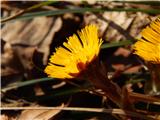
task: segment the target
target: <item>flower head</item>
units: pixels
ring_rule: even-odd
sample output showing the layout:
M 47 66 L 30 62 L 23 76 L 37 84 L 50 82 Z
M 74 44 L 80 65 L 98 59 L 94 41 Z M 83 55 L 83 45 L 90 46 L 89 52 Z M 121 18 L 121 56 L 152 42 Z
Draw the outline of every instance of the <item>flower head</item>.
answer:
M 142 58 L 146 61 L 154 64 L 160 64 L 160 18 L 158 18 L 154 21 L 141 32 L 142 38 L 137 41 L 134 45 L 133 47 L 135 51 L 133 52 Z
M 57 48 L 55 53 L 50 57 L 50 61 L 44 71 L 44 72 L 48 74 L 49 77 L 60 78 L 73 78 L 77 76 L 81 71 L 85 70 L 88 64 L 98 56 L 101 44 L 102 44 L 102 40 L 98 38 L 98 30 L 96 26 L 94 25 L 90 25 L 88 26 L 87 26 L 83 29 L 80 31 L 78 31 L 78 36 L 75 34 L 74 34 L 67 39 L 67 42 L 64 42 L 63 45 L 65 47 L 59 46 L 61 47 Z

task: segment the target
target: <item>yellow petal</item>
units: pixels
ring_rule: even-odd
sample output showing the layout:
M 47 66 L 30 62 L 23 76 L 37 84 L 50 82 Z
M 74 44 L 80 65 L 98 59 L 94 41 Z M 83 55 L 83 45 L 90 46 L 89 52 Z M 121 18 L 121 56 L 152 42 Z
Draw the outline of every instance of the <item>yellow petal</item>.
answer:
M 79 38 L 78 37 L 77 35 L 70 36 L 67 40 L 68 41 L 63 43 L 63 44 L 65 48 L 61 47 L 57 48 L 55 53 L 51 56 L 50 61 L 48 65 L 45 69 L 44 72 L 48 74 L 49 77 L 60 78 L 72 78 L 77 76 L 80 72 L 86 68 L 88 63 L 93 62 L 91 61 L 95 58 L 94 57 L 98 56 L 99 51 L 102 43 L 102 40 L 98 38 L 98 30 L 96 26 L 94 25 L 90 25 L 88 26 L 87 26 L 79 32 L 78 31 Z M 79 39 L 80 38 L 80 41 Z
M 154 64 L 160 64 L 160 18 L 158 18 L 154 21 L 141 32 L 142 36 L 142 38 L 137 41 L 134 45 L 133 48 L 135 51 L 134 53 L 136 54 L 145 60 L 145 61 L 150 62 Z

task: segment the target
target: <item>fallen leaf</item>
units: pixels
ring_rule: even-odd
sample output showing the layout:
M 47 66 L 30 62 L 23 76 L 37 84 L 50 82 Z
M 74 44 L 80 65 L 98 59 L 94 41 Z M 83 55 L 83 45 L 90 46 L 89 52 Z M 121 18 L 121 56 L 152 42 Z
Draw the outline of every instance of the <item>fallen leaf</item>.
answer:
M 119 48 L 118 48 L 114 54 L 116 56 L 122 55 L 124 57 L 128 57 L 131 53 L 131 51 L 127 49 L 121 47 Z
M 0 120 L 16 120 L 16 117 L 9 116 L 7 115 L 3 114 L 1 115 L 0 116 Z
M 60 114 L 61 110 L 49 109 L 51 110 L 45 109 L 33 109 L 31 110 L 26 110 L 22 111 L 21 115 L 19 116 L 18 120 L 48 120 L 52 118 L 53 120 L 54 116 L 56 116 L 59 112 Z M 59 107 L 64 107 L 64 104 L 63 104 Z
M 1 116 L 0 114 L 0 120 L 9 120 L 8 116 L 2 114 Z
M 13 22 L 5 24 L 3 27 L 1 31 L 3 40 L 7 43 L 11 44 L 11 46 L 16 46 L 14 47 L 20 46 L 24 48 L 29 47 L 37 47 L 37 49 L 44 53 L 44 63 L 46 63 L 49 53 L 50 45 L 51 44 L 55 33 L 61 28 L 62 22 L 61 18 L 59 16 L 58 18 L 54 17 L 37 17 L 32 20 L 18 21 Z M 22 52 L 24 51 L 20 51 L 18 52 Z M 30 54 L 29 52 L 28 55 Z

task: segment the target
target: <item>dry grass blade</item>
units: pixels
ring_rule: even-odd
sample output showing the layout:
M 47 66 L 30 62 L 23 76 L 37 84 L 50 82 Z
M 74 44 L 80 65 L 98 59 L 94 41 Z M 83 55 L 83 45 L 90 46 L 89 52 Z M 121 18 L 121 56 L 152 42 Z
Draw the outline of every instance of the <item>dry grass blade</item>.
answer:
M 1 20 L 1 23 L 3 23 L 7 21 L 15 18 L 25 13 L 26 12 L 28 11 L 26 10 L 22 10 L 13 15 L 8 17 Z
M 30 110 L 34 110 L 32 109 L 37 110 L 35 109 L 40 110 L 59 110 L 70 111 L 89 112 L 104 113 L 116 114 L 121 115 L 129 116 L 137 118 L 141 118 L 147 120 L 156 120 L 156 118 L 152 116 L 142 114 L 135 112 L 125 110 L 121 109 L 112 109 L 96 108 L 87 108 L 71 107 L 8 107 L 4 108 L 4 107 L 0 109 L 2 110 L 23 110 L 25 109 Z
M 132 93 L 134 92 L 130 93 L 129 94 L 130 98 L 134 99 L 134 101 L 141 101 L 154 104 L 160 105 L 160 99 L 159 99 L 155 97 L 150 96 L 137 93 Z
M 61 112 L 61 109 L 34 109 L 30 110 L 32 109 L 26 109 L 28 110 L 24 110 L 19 117 L 18 120 L 48 120 L 52 118 L 56 115 Z M 60 107 L 59 105 L 59 108 L 63 108 L 64 106 L 64 105 L 63 103 Z

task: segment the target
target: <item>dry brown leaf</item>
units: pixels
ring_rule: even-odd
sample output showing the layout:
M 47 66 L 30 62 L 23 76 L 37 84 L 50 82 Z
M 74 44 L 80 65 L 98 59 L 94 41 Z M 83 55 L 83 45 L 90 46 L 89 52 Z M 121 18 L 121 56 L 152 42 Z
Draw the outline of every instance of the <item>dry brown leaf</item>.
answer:
M 24 110 L 19 117 L 18 120 L 48 120 L 52 118 L 53 120 L 54 116 L 55 116 L 62 111 L 60 110 L 56 110 L 52 109 L 54 110 L 50 109 L 51 110 L 45 109 L 35 109 L 31 110 Z M 64 104 L 63 104 L 59 107 L 64 107 Z
M 1 116 L 0 114 L 0 120 L 9 120 L 8 116 L 2 114 Z
M 48 32 L 51 26 L 52 22 L 52 18 L 40 17 L 39 17 L 29 21 L 18 21 L 11 23 L 7 23 L 2 30 L 2 37 L 5 41 L 10 43 L 11 44 L 15 44 L 32 45 L 36 45 L 40 43 L 44 38 L 45 36 Z
M 6 42 L 12 45 L 17 46 L 21 46 L 25 48 L 31 46 L 37 47 L 38 49 L 39 50 L 44 53 L 44 62 L 46 62 L 46 60 L 49 54 L 49 48 L 52 41 L 55 33 L 61 28 L 62 22 L 60 16 L 59 18 L 49 17 L 39 17 L 35 18 L 33 20 L 19 21 L 14 22 L 5 24 L 1 31 L 2 35 L 2 37 L 4 40 Z
M 85 13 L 84 16 L 84 24 L 96 23 L 100 29 L 100 34 L 99 34 L 104 40 L 111 41 L 118 41 L 126 39 L 128 40 L 133 39 L 139 36 L 140 31 L 144 28 L 144 26 L 150 22 L 148 18 L 149 16 L 152 20 L 152 18 L 158 17 L 156 16 L 150 16 L 148 14 L 140 12 L 135 13 L 131 14 L 129 14 L 126 12 L 109 12 L 107 11 L 100 15 L 104 18 L 104 19 L 103 19 L 96 14 L 90 13 Z M 119 4 L 112 2 L 110 6 L 109 3 L 105 2 L 106 3 L 101 3 L 103 4 L 102 6 L 112 7 L 113 8 Z M 113 23 L 115 24 L 111 24 L 111 22 Z M 123 29 L 124 31 L 120 30 Z M 120 6 L 123 4 L 119 3 L 121 4 Z M 107 20 L 104 20 L 105 18 Z M 123 6 L 125 7 L 124 4 Z
M 95 14 L 91 13 L 87 13 L 85 14 L 84 15 L 84 21 L 85 25 L 91 24 L 95 24 L 98 25 L 99 31 L 99 35 L 100 37 L 103 36 L 104 33 L 108 26 L 108 23 L 98 18 Z
M 2 114 L 1 116 L 0 114 L 0 120 L 16 120 L 16 118 Z
M 20 120 L 36 120 L 34 118 L 39 115 L 49 110 L 40 110 L 42 109 L 38 110 L 33 110 L 35 109 L 31 110 L 26 110 L 22 111 L 22 112 L 19 118 L 17 119 Z
M 21 69 L 22 67 L 19 60 L 16 56 L 14 51 L 13 48 L 10 43 L 5 43 L 4 47 L 3 48 L 3 52 L 1 58 L 1 62 L 2 70 L 1 72 L 2 76 L 6 76 L 8 75 L 15 74 L 19 73 L 19 71 L 23 69 Z M 17 63 L 19 64 L 14 64 Z
M 13 48 L 16 56 L 19 60 L 22 65 L 24 70 L 29 70 L 33 68 L 32 60 L 33 54 L 36 49 L 35 47 L 26 47 L 16 46 Z
M 124 38 L 123 35 L 118 32 L 117 31 L 116 27 L 111 26 L 109 23 L 110 22 L 107 22 L 95 15 L 96 14 L 88 13 L 90 14 L 85 14 L 84 17 L 85 24 L 93 23 L 97 23 L 99 25 L 100 31 L 100 36 L 104 37 L 105 36 L 104 40 L 114 40 L 118 41 L 123 38 Z M 110 21 L 110 20 L 115 22 L 115 24 L 116 24 L 121 27 L 121 28 L 125 30 L 129 27 L 132 22 L 133 18 L 130 18 L 128 17 L 126 12 L 104 12 L 102 16 L 106 19 Z
M 52 118 L 53 120 L 54 116 L 56 116 L 59 112 L 60 114 L 61 110 L 49 110 L 45 112 L 44 112 L 37 116 L 35 116 L 37 117 L 33 119 L 38 120 L 48 120 Z
M 29 47 L 13 46 L 15 47 L 10 46 L 9 50 L 5 50 L 3 54 L 2 55 L 2 63 L 1 61 L 2 68 L 2 72 L 1 70 L 2 76 L 5 76 L 15 74 L 22 73 L 26 70 L 29 70 L 33 68 L 32 59 L 33 55 L 33 51 L 34 52 L 36 48 L 34 47 Z M 8 43 L 5 44 L 8 46 L 7 44 L 10 44 Z
M 27 79 L 33 79 L 32 76 L 33 78 L 32 71 L 30 74 L 30 72 L 34 66 L 33 64 L 33 57 L 35 51 L 36 51 L 44 56 L 40 57 L 42 56 L 39 57 L 37 53 L 36 56 L 36 63 L 34 63 L 35 64 L 39 63 L 40 61 L 42 65 L 42 58 L 45 65 L 47 62 L 48 57 L 50 49 L 50 45 L 52 42 L 55 33 L 61 28 L 62 22 L 61 18 L 47 17 L 41 17 L 37 18 L 32 19 L 34 20 L 19 21 L 8 23 L 5 24 L 1 30 L 3 42 L 2 50 L 3 50 L 1 61 L 2 71 L 1 69 L 2 76 L 11 76 L 17 74 L 23 75 L 23 73 L 27 73 L 26 74 Z M 13 82 L 16 77 L 11 77 L 9 82 Z
M 137 66 L 133 66 L 124 71 L 124 73 L 135 73 L 141 71 L 139 70 L 143 68 L 143 66 L 141 65 L 135 65 Z
M 43 41 L 39 44 L 38 51 L 42 52 L 43 54 L 44 52 L 43 60 L 43 64 L 45 64 L 46 66 L 48 59 L 48 57 L 50 53 L 49 54 L 50 49 L 50 45 L 52 42 L 52 40 L 56 32 L 59 31 L 62 26 L 62 21 L 60 17 L 56 18 L 58 19 L 55 19 L 53 24 L 49 32 L 48 33 L 48 34 Z
M 115 70 L 122 71 L 125 69 L 125 65 L 120 63 L 121 64 L 112 64 L 112 66 Z
M 44 62 L 46 65 L 50 49 L 50 45 L 52 42 L 55 33 L 61 28 L 62 22 L 60 16 L 59 18 L 53 17 L 39 17 L 37 18 L 32 19 L 34 20 L 19 21 L 6 23 L 1 30 L 1 36 L 3 41 L 2 52 L 1 64 L 2 68 L 1 73 L 3 77 L 10 76 L 13 76 L 9 78 L 7 79 L 11 81 L 5 81 L 5 84 L 15 82 L 15 78 L 17 80 L 22 80 L 16 77 L 18 76 L 14 76 L 12 75 L 20 75 L 22 78 L 25 72 L 25 77 L 28 79 L 33 79 L 33 74 L 31 70 L 33 69 L 34 65 L 34 64 L 41 63 L 41 66 Z M 44 56 L 38 56 L 38 54 L 36 54 L 36 63 L 33 64 L 33 60 L 34 54 L 32 54 L 36 51 Z M 42 60 L 43 58 L 43 62 L 42 64 Z M 4 81 L 4 77 L 2 81 Z
M 131 51 L 127 49 L 121 47 L 119 48 L 118 48 L 114 54 L 116 56 L 122 55 L 124 57 L 128 57 L 131 53 Z
M 34 91 L 36 96 L 40 96 L 45 94 L 43 90 L 40 86 L 39 84 L 36 84 L 34 88 Z

